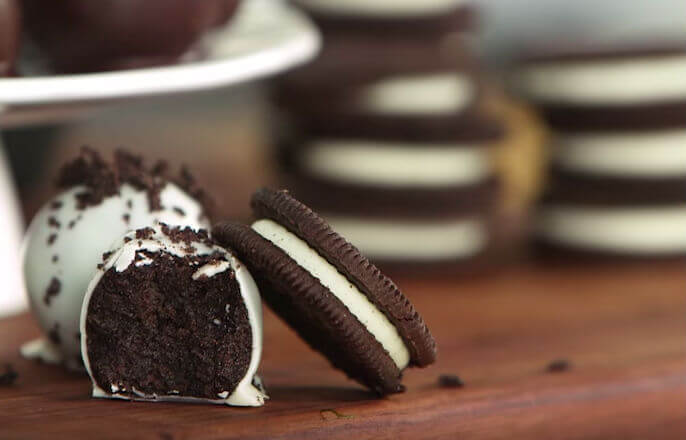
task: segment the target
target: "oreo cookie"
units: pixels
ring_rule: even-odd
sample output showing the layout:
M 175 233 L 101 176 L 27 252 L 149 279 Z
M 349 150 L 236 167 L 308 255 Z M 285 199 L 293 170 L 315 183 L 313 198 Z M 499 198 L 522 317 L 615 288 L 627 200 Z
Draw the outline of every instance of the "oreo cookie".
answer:
M 234 250 L 255 276 L 267 303 L 313 348 L 327 357 L 332 364 L 354 379 L 380 394 L 402 392 L 402 371 L 409 366 L 426 366 L 434 362 L 436 355 L 435 342 L 420 316 L 394 283 L 384 275 L 352 245 L 336 232 L 318 215 L 284 191 L 263 189 L 253 194 L 252 207 L 257 220 L 251 227 L 232 222 L 218 224 L 213 231 L 215 239 Z
M 452 121 L 465 112 L 473 108 L 481 94 L 481 85 L 477 78 L 478 68 L 466 45 L 459 39 L 453 40 L 446 38 L 414 38 L 406 36 L 392 40 L 375 38 L 365 35 L 331 34 L 324 32 L 325 44 L 322 53 L 314 62 L 287 75 L 281 80 L 274 94 L 275 100 L 281 108 L 307 119 L 321 115 L 333 120 L 353 116 L 368 118 L 374 122 L 387 118 L 402 117 L 411 124 L 417 119 L 446 118 Z
M 660 129 L 683 127 L 686 121 L 686 44 L 665 43 L 649 45 L 641 44 L 610 47 L 606 46 L 548 49 L 531 54 L 523 60 L 520 68 L 514 77 L 514 85 L 526 97 L 540 106 L 543 115 L 555 130 L 564 132 L 581 131 L 595 132 L 600 131 Z
M 551 175 L 548 187 L 537 209 L 535 230 L 536 246 L 539 251 L 550 251 L 554 254 L 564 254 L 632 258 L 658 258 L 674 256 L 686 256 L 686 239 L 683 232 L 686 228 L 686 179 L 645 179 L 613 177 L 602 175 L 581 175 L 555 169 Z
M 466 38 L 450 38 L 446 36 L 404 35 L 391 39 L 360 33 L 340 33 L 323 29 L 323 39 L 325 44 L 315 60 L 284 75 L 278 82 L 282 93 L 291 92 L 296 95 L 325 93 L 363 85 L 390 75 L 413 75 L 440 72 L 458 72 L 468 74 L 479 73 L 480 67 Z

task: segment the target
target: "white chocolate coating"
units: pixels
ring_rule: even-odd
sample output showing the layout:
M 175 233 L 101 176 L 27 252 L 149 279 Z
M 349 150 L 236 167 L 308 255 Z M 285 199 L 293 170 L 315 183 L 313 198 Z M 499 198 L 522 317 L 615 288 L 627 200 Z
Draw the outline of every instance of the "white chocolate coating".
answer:
M 323 215 L 331 227 L 345 237 L 369 258 L 390 261 L 436 261 L 465 258 L 475 255 L 485 248 L 488 240 L 488 231 L 482 220 L 477 218 L 463 218 L 452 220 L 424 221 L 412 221 L 396 219 L 379 220 L 331 215 Z
M 686 252 L 686 207 L 680 205 L 641 207 L 609 207 L 563 206 L 548 206 L 542 211 L 538 220 L 537 231 L 538 235 L 550 242 L 590 250 L 623 253 L 631 255 L 677 254 Z
M 200 267 L 192 277 L 194 279 L 204 276 L 210 277 L 223 272 L 230 268 L 234 270 L 242 298 L 247 310 L 252 336 L 251 359 L 245 375 L 232 392 L 224 391 L 218 394 L 216 399 L 197 398 L 173 394 L 165 395 L 147 395 L 134 389 L 130 391 L 138 397 L 133 400 L 174 401 L 182 401 L 240 406 L 262 406 L 267 396 L 259 386 L 252 385 L 259 365 L 262 351 L 262 311 L 259 291 L 252 277 L 245 266 L 226 250 L 217 246 L 211 246 L 198 242 L 193 242 L 194 255 L 207 255 L 217 252 L 223 255 L 224 260 L 216 264 L 210 264 Z M 103 268 L 98 270 L 89 284 L 80 313 L 81 349 L 84 365 L 93 382 L 93 397 L 108 398 L 131 399 L 128 391 L 115 384 L 110 384 L 109 392 L 98 386 L 93 378 L 87 347 L 88 336 L 86 330 L 86 322 L 89 304 L 93 293 L 105 272 L 113 268 L 118 272 L 124 272 L 133 264 L 137 266 L 152 263 L 145 259 L 136 261 L 137 254 L 141 251 L 156 253 L 162 252 L 181 257 L 190 255 L 184 242 L 174 243 L 163 233 L 156 230 L 152 237 L 141 240 L 135 239 L 135 231 L 130 232 L 124 237 L 130 237 L 131 241 L 125 242 L 123 238 L 112 247 L 113 253 L 104 264 Z
M 21 272 L 20 250 L 24 224 L 20 214 L 20 209 L 12 181 L 13 177 L 8 166 L 9 162 L 5 156 L 5 148 L 0 138 L 0 208 L 0 248 L 0 267 L 2 267 L 2 278 L 3 292 L 0 296 L 0 318 L 23 312 L 28 308 L 28 301 L 25 292 L 23 279 Z
M 57 334 L 60 340 L 59 348 L 66 366 L 71 369 L 80 369 L 79 316 L 84 294 L 98 264 L 102 262 L 102 255 L 113 243 L 129 230 L 151 226 L 157 222 L 187 226 L 197 229 L 210 227 L 198 202 L 173 184 L 167 183 L 160 195 L 162 210 L 150 212 L 147 193 L 126 184 L 122 185 L 119 195 L 108 197 L 96 206 L 90 206 L 83 210 L 77 208 L 76 195 L 83 191 L 84 187 L 76 187 L 63 192 L 44 206 L 34 218 L 28 230 L 24 245 L 24 275 L 33 311 L 46 335 L 58 325 Z M 53 277 L 61 283 L 58 295 L 51 298 L 49 306 L 43 300 Z M 53 216 L 60 224 L 59 228 L 49 226 L 48 221 Z M 58 210 L 51 207 L 53 202 L 59 202 L 63 205 Z M 48 241 L 51 234 L 56 234 L 53 244 L 49 245 Z M 40 353 L 34 352 L 32 357 L 43 358 Z M 124 213 L 130 215 L 127 223 L 123 218 Z M 181 209 L 185 215 L 175 211 L 175 207 Z M 75 221 L 73 228 L 68 228 L 71 221 Z M 126 205 L 131 201 L 131 209 Z
M 468 0 L 344 0 L 296 0 L 295 2 L 311 11 L 333 15 L 397 18 L 418 17 L 436 15 L 447 13 L 462 5 L 466 4 Z
M 533 63 L 525 67 L 515 75 L 516 85 L 531 98 L 537 101 L 592 105 L 612 104 L 627 105 L 651 102 L 673 101 L 686 99 L 686 54 L 644 57 L 626 59 L 587 60 Z
M 457 186 L 477 183 L 486 179 L 493 173 L 487 151 L 482 148 L 465 145 L 443 145 L 427 143 L 409 143 L 357 140 L 320 139 L 309 143 L 300 156 L 301 165 L 306 172 L 317 177 L 344 183 L 361 184 L 390 187 L 406 186 L 425 187 Z
M 409 363 L 410 357 L 409 351 L 394 325 L 387 318 L 363 293 L 330 263 L 304 241 L 274 221 L 267 219 L 261 219 L 252 224 L 253 230 L 282 250 L 300 266 L 317 279 L 337 297 L 386 350 L 395 363 L 399 370 L 403 370 Z
M 612 133 L 577 135 L 556 134 L 553 143 L 553 161 L 563 169 L 590 174 L 642 178 L 657 178 L 686 177 L 686 129 L 678 130 L 624 134 L 620 133 Z
M 476 93 L 475 86 L 467 76 L 451 72 L 445 73 L 423 74 L 390 77 L 371 84 L 360 91 L 358 102 L 361 111 L 372 114 L 385 115 L 442 115 L 456 113 L 466 109 L 472 102 Z

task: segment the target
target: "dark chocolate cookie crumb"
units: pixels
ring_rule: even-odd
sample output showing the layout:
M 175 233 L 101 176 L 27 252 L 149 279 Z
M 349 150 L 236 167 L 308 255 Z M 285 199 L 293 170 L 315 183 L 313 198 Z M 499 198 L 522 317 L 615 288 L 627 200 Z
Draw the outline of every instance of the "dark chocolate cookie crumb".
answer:
M 128 209 L 132 209 L 133 205 L 133 203 L 131 199 L 128 199 L 126 203 L 126 205 Z
M 73 161 L 65 165 L 61 170 L 58 177 L 57 182 L 58 187 L 65 189 L 77 186 L 85 186 L 85 190 L 76 195 L 78 208 L 83 209 L 89 206 L 98 204 L 106 197 L 118 193 L 118 180 L 116 174 L 110 165 L 106 163 L 99 153 L 87 147 L 83 147 L 80 156 Z
M 557 359 L 550 362 L 546 367 L 546 371 L 552 373 L 556 373 L 568 371 L 572 366 L 570 362 L 565 359 Z
M 53 263 L 57 263 L 59 259 L 59 256 L 57 255 L 53 255 L 52 260 Z
M 123 214 L 122 217 L 123 221 L 128 224 L 130 221 L 130 215 L 128 214 Z
M 61 343 L 61 339 L 59 333 L 59 323 L 55 323 L 55 324 L 52 329 L 48 332 L 48 337 L 52 343 L 56 345 L 60 345 Z
M 448 374 L 440 375 L 438 379 L 438 383 L 440 387 L 445 388 L 460 388 L 464 387 L 464 383 L 461 378 L 456 375 Z
M 74 225 L 75 227 L 76 221 L 77 220 L 71 220 L 68 224 L 68 229 L 73 229 Z
M 160 195 L 168 181 L 178 185 L 190 195 L 195 198 L 207 209 L 212 209 L 213 203 L 201 188 L 197 186 L 194 178 L 184 166 L 176 179 L 167 173 L 168 167 L 163 161 L 150 168 L 146 167 L 142 158 L 122 150 L 115 151 L 113 162 L 109 164 L 97 151 L 84 146 L 79 157 L 66 165 L 61 169 L 57 181 L 58 187 L 65 189 L 77 186 L 85 186 L 84 190 L 76 195 L 78 209 L 83 209 L 100 204 L 104 198 L 118 194 L 121 185 L 128 184 L 139 190 L 147 192 L 150 211 L 162 210 Z M 127 206 L 130 210 L 133 205 L 132 200 L 127 200 Z
M 52 245 L 55 242 L 57 238 L 57 234 L 52 233 L 48 238 L 47 241 L 48 246 Z
M 18 373 L 16 372 L 11 364 L 6 364 L 4 373 L 0 374 L 0 386 L 10 386 L 14 384 L 18 377 Z
M 186 166 L 182 166 L 179 177 L 171 180 L 182 189 L 198 201 L 203 207 L 204 212 L 211 219 L 214 217 L 216 205 L 213 199 L 209 196 L 205 190 L 198 185 L 194 176 Z
M 53 216 L 52 216 L 48 218 L 48 224 L 51 228 L 52 227 L 59 229 L 61 226 L 60 222 Z
M 200 230 L 196 231 L 188 227 L 182 229 L 179 227 L 171 227 L 168 225 L 163 223 L 160 224 L 161 230 L 172 242 L 177 243 L 182 242 L 190 246 L 192 243 L 196 242 L 203 243 L 209 246 L 213 246 L 213 242 L 210 239 L 206 230 Z M 194 248 L 188 251 L 193 252 Z
M 61 288 L 61 282 L 57 278 L 53 277 L 50 282 L 46 290 L 45 295 L 43 299 L 45 304 L 48 306 L 50 306 L 53 297 L 57 296 L 60 292 Z
M 51 203 L 50 208 L 53 210 L 57 210 L 59 209 L 63 206 L 63 202 L 59 201 L 55 201 Z
M 142 229 L 138 229 L 136 232 L 136 239 L 142 240 L 151 238 L 154 235 L 155 231 L 152 227 L 147 227 Z
M 178 214 L 181 216 L 185 216 L 186 215 L 184 210 L 182 208 L 175 206 L 172 209 Z

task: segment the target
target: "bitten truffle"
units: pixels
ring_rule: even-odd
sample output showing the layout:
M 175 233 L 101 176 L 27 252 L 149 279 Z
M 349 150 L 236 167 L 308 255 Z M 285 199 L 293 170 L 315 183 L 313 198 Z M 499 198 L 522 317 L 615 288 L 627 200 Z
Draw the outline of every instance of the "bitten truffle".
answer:
M 160 226 L 130 232 L 116 245 L 89 285 L 83 304 L 80 323 L 83 361 L 92 379 L 94 397 L 153 401 L 186 401 L 243 406 L 262 406 L 266 397 L 256 374 L 260 359 L 262 342 L 262 316 L 259 292 L 247 268 L 226 250 L 214 244 L 206 232 Z

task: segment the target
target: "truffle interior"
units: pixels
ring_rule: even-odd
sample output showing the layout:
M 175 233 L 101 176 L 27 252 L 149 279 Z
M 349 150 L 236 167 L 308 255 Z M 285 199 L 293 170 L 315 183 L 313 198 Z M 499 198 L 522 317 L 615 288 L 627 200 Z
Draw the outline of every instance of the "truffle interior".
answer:
M 252 333 L 247 312 L 234 271 L 230 269 L 210 277 L 202 276 L 194 281 L 192 276 L 199 267 L 217 260 L 217 255 L 179 257 L 163 252 L 145 255 L 153 262 L 146 265 L 131 264 L 126 270 L 118 273 L 114 267 L 106 271 L 91 296 L 86 319 L 87 351 L 93 377 L 98 386 L 108 393 L 132 396 L 134 392 L 162 396 L 176 395 L 190 397 L 217 399 L 219 393 L 227 391 L 231 393 L 246 373 L 250 362 L 252 342 Z

